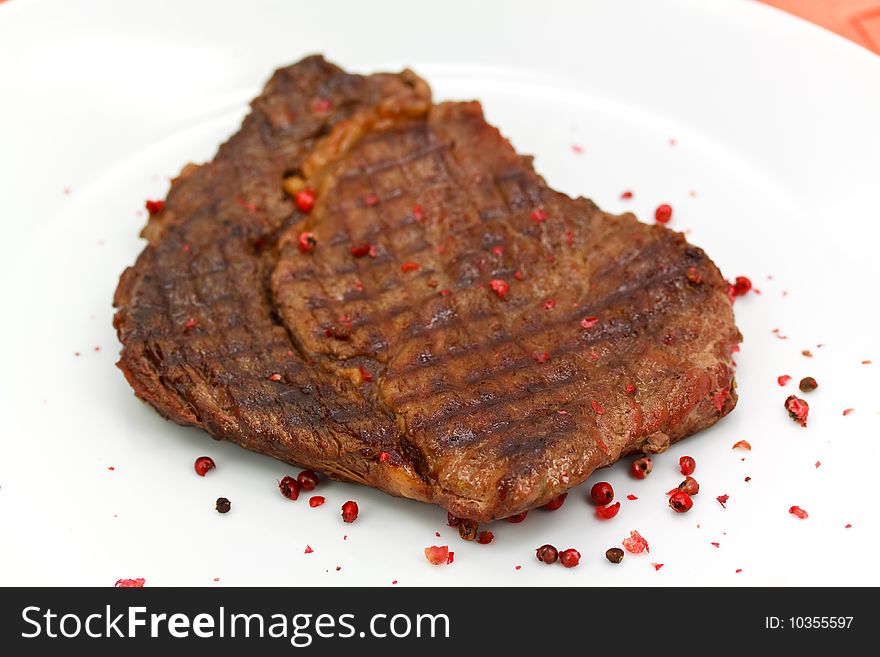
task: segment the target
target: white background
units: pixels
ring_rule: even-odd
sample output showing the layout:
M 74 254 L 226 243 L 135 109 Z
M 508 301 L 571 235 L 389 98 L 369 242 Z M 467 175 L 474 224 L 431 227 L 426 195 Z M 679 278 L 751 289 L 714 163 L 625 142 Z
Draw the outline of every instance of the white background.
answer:
M 880 243 L 880 59 L 808 24 L 751 2 L 698 0 L 557 2 L 294 2 L 16 0 L 0 5 L 0 274 L 2 282 L 0 337 L 0 584 L 112 584 L 119 578 L 146 577 L 147 585 L 466 584 L 645 585 L 880 584 L 874 460 L 878 432 L 877 248 Z M 142 248 L 143 200 L 163 197 L 168 181 L 187 161 L 204 161 L 231 134 L 272 70 L 316 51 L 358 72 L 411 66 L 430 81 L 438 99 L 481 99 L 488 115 L 554 186 L 573 195 L 587 195 L 610 211 L 634 210 L 646 221 L 662 201 L 674 206 L 673 227 L 707 250 L 728 277 L 747 275 L 762 292 L 737 301 L 735 310 L 745 341 L 737 357 L 740 404 L 731 417 L 655 459 L 655 472 L 643 483 L 628 478 L 624 463 L 592 477 L 612 481 L 624 508 L 613 521 L 598 521 L 578 488 L 557 513 L 534 511 L 523 524 L 493 523 L 493 545 L 465 544 L 445 524 L 445 511 L 355 486 L 325 482 L 317 491 L 329 500 L 318 509 L 280 497 L 275 481 L 296 469 L 166 422 L 134 397 L 114 363 L 118 352 L 110 304 L 118 276 Z M 702 489 L 690 514 L 672 514 L 663 492 L 679 483 L 678 456 L 694 455 Z M 782 402 L 805 374 L 818 378 L 807 430 L 788 420 Z M 533 549 L 546 542 L 581 550 L 583 563 L 574 571 L 537 563 Z M 635 528 L 649 540 L 652 552 L 611 566 L 602 555 Z M 448 544 L 457 557 L 450 566 L 428 566 L 423 547 Z M 342 525 L 338 508 L 347 498 L 358 500 L 362 514 L 354 525 Z M 209 453 L 219 466 L 204 479 L 193 474 L 193 459 Z M 220 494 L 232 499 L 233 511 L 222 517 L 212 507 Z M 803 522 L 787 514 L 795 503 L 811 513 Z M 751 453 L 730 450 L 742 438 L 754 446 Z M 781 373 L 795 377 L 786 389 L 775 383 Z M 630 203 L 618 198 L 628 188 L 636 194 Z M 729 493 L 726 510 L 714 498 Z

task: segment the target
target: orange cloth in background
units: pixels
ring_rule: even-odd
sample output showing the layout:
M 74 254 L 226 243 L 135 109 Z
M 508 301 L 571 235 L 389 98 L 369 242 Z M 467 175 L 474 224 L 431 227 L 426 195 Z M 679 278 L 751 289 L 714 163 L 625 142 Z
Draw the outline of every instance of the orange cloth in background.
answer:
M 766 4 L 776 7 L 835 32 L 880 55 L 880 0 L 762 0 Z

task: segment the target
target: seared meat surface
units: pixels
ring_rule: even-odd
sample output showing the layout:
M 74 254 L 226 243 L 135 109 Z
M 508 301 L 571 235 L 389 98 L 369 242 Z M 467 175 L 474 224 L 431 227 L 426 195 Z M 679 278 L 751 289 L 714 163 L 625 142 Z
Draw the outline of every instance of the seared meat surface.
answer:
M 436 503 L 458 516 L 480 521 L 505 517 L 542 504 L 629 452 L 661 452 L 671 443 L 710 425 L 732 410 L 736 401 L 730 353 L 741 337 L 734 324 L 727 284 L 707 256 L 674 231 L 603 212 L 590 201 L 555 193 L 497 130 L 486 123 L 478 103 L 431 103 L 429 87 L 414 74 L 356 76 L 313 56 L 275 74 L 238 132 L 208 165 L 187 168 L 173 184 L 163 211 L 153 217 L 144 232 L 150 243 L 119 283 L 115 324 L 123 347 L 119 364 L 136 393 L 166 417 L 277 458 L 410 498 Z M 315 192 L 315 207 L 300 209 L 288 191 L 305 187 Z

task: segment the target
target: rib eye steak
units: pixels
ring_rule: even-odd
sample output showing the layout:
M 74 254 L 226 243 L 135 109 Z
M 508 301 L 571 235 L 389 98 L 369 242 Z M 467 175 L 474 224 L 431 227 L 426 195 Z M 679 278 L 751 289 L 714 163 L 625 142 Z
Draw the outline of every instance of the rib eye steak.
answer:
M 736 404 L 731 353 L 741 337 L 734 323 L 727 284 L 709 257 L 670 229 L 602 212 L 593 202 L 556 193 L 484 118 L 479 103 L 432 103 L 428 85 L 413 73 L 353 76 L 315 56 L 275 73 L 239 130 L 208 165 L 187 167 L 173 183 L 163 210 L 151 218 L 143 233 L 150 243 L 119 282 L 115 323 L 123 347 L 119 365 L 137 394 L 168 418 L 279 459 L 444 507 L 456 516 L 486 522 L 541 505 L 627 453 L 659 451 L 725 416 Z

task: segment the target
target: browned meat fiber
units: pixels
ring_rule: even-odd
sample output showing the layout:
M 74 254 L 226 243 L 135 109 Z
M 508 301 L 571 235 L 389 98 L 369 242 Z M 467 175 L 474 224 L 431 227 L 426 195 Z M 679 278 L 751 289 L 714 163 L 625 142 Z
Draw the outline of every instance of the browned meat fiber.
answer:
M 485 122 L 478 102 L 432 104 L 428 85 L 413 73 L 354 76 L 316 56 L 274 74 L 240 129 L 207 165 L 186 167 L 172 185 L 163 210 L 151 218 L 143 234 L 150 243 L 119 280 L 115 325 L 123 346 L 119 365 L 135 392 L 167 418 L 278 459 L 403 496 L 440 505 L 457 516 L 481 522 L 506 517 L 543 504 L 627 454 L 662 452 L 669 444 L 715 423 L 736 405 L 731 352 L 741 337 L 734 323 L 727 284 L 708 256 L 671 230 L 602 212 L 592 201 L 555 193 L 499 132 Z M 315 207 L 303 213 L 291 194 L 304 187 L 315 191 Z M 314 249 L 299 248 L 303 232 L 314 233 Z

